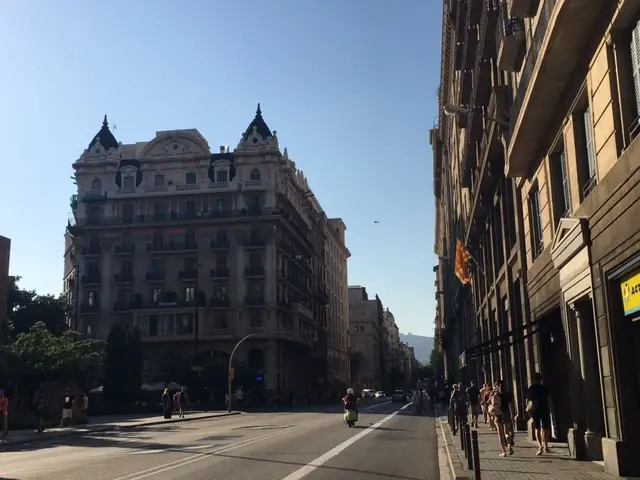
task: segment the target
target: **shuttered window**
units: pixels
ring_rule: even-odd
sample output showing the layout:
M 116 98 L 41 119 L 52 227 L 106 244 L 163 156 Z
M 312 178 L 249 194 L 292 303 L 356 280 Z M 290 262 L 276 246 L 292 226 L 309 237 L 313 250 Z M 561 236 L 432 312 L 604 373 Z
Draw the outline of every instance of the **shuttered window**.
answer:
M 587 164 L 586 181 L 583 190 L 583 195 L 585 199 L 597 184 L 596 175 L 596 152 L 592 113 L 590 106 L 585 109 L 583 117 L 585 135 Z
M 529 197 L 529 201 L 531 225 L 532 250 L 533 258 L 537 258 L 542 252 L 544 248 L 541 212 L 540 203 L 540 193 L 537 187 L 536 187 L 531 190 Z
M 563 212 L 562 216 L 569 216 L 571 213 L 571 203 L 569 185 L 568 173 L 566 156 L 563 150 L 559 155 L 559 159 L 561 172 L 562 190 L 564 203 L 563 207 Z
M 640 21 L 638 23 L 632 32 L 630 49 L 631 53 L 632 69 L 634 85 L 635 94 L 637 111 L 640 115 Z

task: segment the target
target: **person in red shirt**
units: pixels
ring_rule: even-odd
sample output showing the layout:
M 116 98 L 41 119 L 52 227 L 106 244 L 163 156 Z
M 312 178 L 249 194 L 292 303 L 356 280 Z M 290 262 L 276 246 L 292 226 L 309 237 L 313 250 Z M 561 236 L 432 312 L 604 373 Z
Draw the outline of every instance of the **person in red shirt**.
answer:
M 0 436 L 0 440 L 4 440 L 6 438 L 8 431 L 8 417 L 9 403 L 8 399 L 5 395 L 3 390 L 0 390 L 0 421 L 1 425 Z

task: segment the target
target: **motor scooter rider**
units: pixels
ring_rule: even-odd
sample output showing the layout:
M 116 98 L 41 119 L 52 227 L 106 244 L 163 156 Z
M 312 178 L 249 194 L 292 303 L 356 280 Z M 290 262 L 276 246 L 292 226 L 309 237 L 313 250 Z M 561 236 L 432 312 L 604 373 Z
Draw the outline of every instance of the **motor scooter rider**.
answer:
M 358 412 L 357 408 L 357 404 L 359 399 L 355 394 L 353 388 L 349 388 L 348 390 L 347 388 L 347 394 L 343 399 L 345 410 L 353 410 L 357 413 Z

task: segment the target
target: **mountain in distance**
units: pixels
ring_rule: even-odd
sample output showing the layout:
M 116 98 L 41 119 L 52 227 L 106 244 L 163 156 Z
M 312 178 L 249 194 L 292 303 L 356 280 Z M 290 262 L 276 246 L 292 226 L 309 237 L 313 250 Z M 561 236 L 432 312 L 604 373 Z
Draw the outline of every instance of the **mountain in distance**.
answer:
M 434 338 L 425 336 L 414 335 L 410 332 L 406 334 L 400 333 L 400 340 L 405 343 L 414 348 L 415 356 L 418 361 L 425 365 L 429 363 L 431 353 L 434 347 Z

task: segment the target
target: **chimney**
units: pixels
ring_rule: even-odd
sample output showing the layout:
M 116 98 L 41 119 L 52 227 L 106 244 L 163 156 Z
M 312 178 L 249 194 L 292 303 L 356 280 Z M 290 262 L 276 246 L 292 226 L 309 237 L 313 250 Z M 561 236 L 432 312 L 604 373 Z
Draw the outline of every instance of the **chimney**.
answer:
M 226 149 L 226 153 L 230 153 L 230 148 L 227 144 Z
M 225 153 L 225 146 L 220 146 L 219 149 L 219 153 Z

